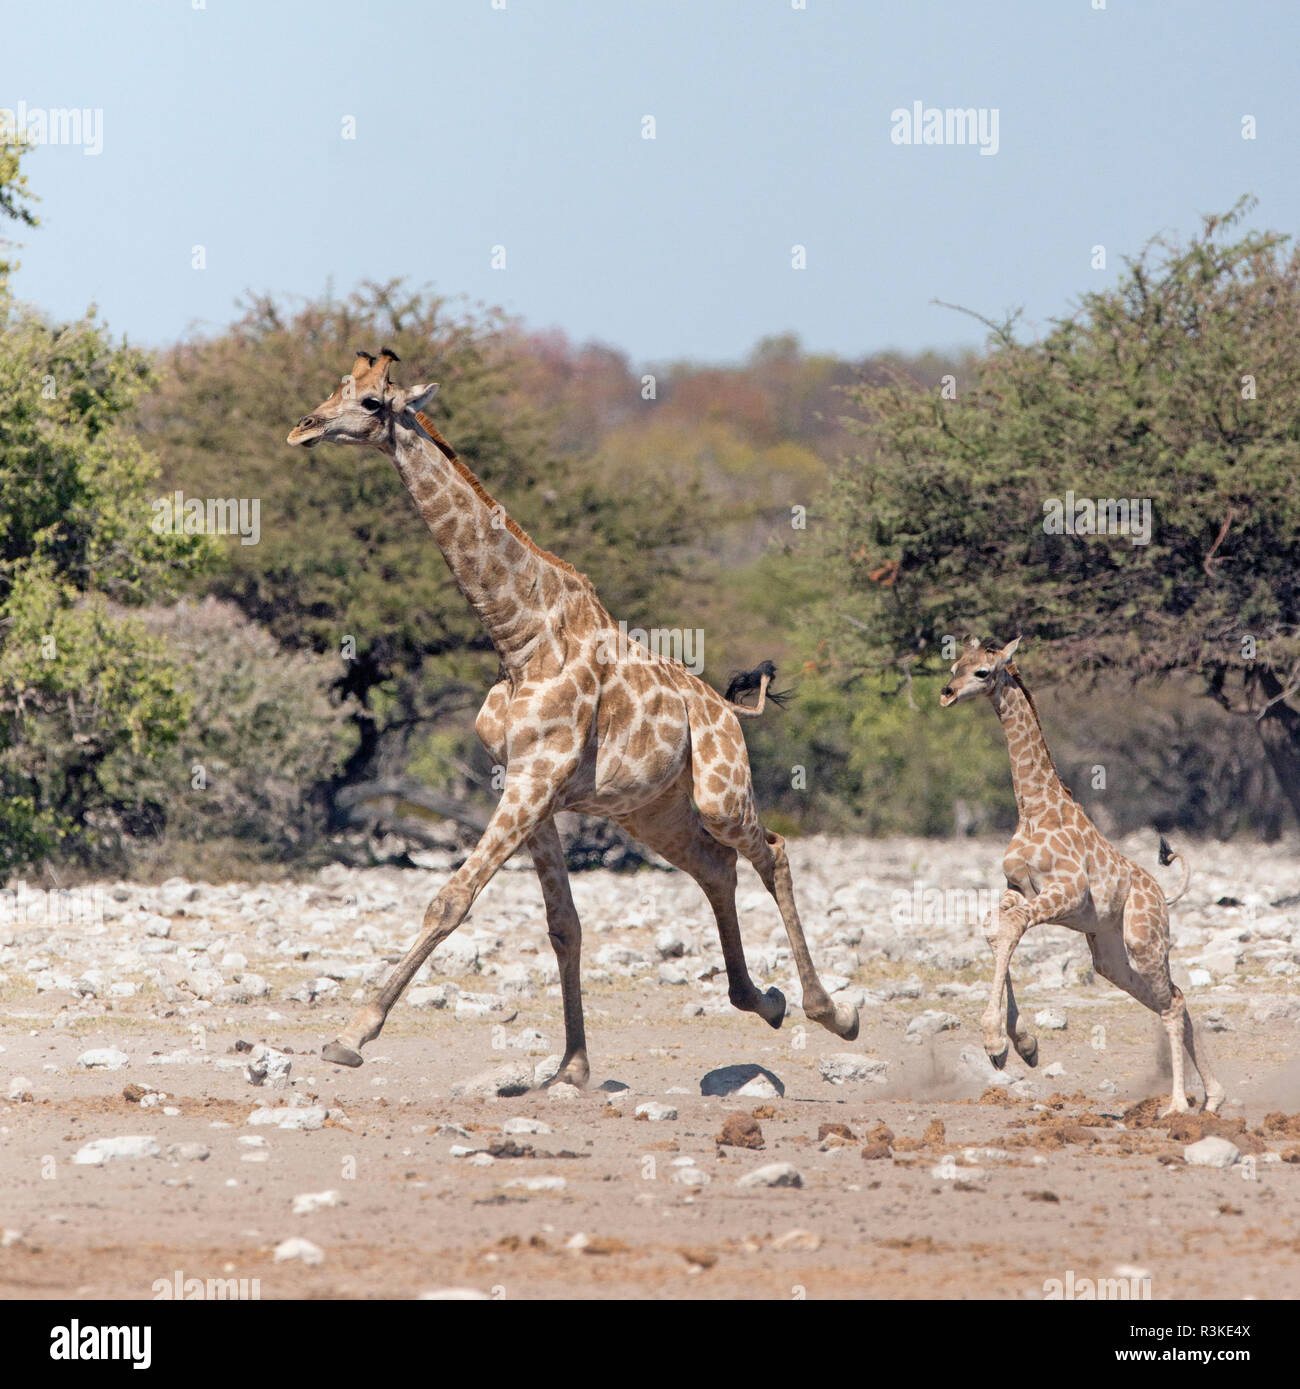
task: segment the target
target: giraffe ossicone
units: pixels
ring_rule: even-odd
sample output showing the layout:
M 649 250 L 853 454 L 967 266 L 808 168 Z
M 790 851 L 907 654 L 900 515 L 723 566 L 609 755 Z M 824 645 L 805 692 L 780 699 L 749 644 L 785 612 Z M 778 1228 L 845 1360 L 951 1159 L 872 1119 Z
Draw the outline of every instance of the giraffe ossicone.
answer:
M 558 959 L 566 1039 L 557 1079 L 585 1085 L 589 1076 L 579 974 L 580 928 L 554 815 L 563 809 L 607 816 L 699 882 L 716 916 L 732 1004 L 779 1028 L 787 1007 L 779 989 L 758 990 L 747 970 L 735 905 L 737 855 L 746 856 L 777 903 L 790 942 L 806 1015 L 847 1041 L 858 1036 L 857 1010 L 830 998 L 816 973 L 797 912 L 784 840 L 758 819 L 740 719 L 762 712 L 771 668 L 759 667 L 755 707 L 729 701 L 669 656 L 638 650 L 634 659 L 599 660 L 619 631 L 586 576 L 534 543 L 491 497 L 423 412 L 437 386 L 395 387 L 388 378 L 397 355 L 386 349 L 377 354 L 359 351 L 351 371 L 328 398 L 289 432 L 288 443 L 309 448 L 325 442 L 377 447 L 389 456 L 464 594 L 497 650 L 501 669 L 475 721 L 479 738 L 507 772 L 501 799 L 475 849 L 427 907 L 421 932 L 380 989 L 321 1054 L 326 1061 L 360 1066 L 362 1047 L 379 1034 L 394 1003 L 427 957 L 460 923 L 496 871 L 522 845 L 529 847 L 543 891 L 549 934 Z

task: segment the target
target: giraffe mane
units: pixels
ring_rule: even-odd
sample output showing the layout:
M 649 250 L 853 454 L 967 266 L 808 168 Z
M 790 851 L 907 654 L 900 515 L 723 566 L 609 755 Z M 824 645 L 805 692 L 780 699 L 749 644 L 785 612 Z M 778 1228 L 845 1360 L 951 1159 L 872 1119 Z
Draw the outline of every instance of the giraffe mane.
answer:
M 581 578 L 586 579 L 573 565 L 537 545 L 523 529 L 487 491 L 479 479 L 459 457 L 452 445 L 439 433 L 428 416 L 418 410 L 414 416 L 422 428 L 447 459 L 460 477 L 466 482 L 489 509 L 499 511 L 509 532 L 530 550 L 554 565 L 563 572 Z

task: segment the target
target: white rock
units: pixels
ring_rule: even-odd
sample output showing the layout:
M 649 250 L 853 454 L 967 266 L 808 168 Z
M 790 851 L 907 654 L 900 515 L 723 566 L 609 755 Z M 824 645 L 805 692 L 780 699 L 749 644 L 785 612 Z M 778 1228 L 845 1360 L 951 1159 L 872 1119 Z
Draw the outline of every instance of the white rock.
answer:
M 566 1179 L 560 1176 L 541 1176 L 512 1179 L 504 1184 L 508 1188 L 515 1188 L 538 1192 L 564 1190 L 567 1184 Z
M 906 1029 L 905 1040 L 910 1043 L 920 1043 L 924 1038 L 934 1036 L 942 1032 L 960 1027 L 960 1021 L 956 1016 L 948 1013 L 928 1009 L 912 1018 Z
M 494 1097 L 500 1095 L 510 1096 L 524 1093 L 533 1087 L 534 1067 L 526 1060 L 521 1058 L 503 1064 L 452 1085 L 450 1090 L 451 1098 Z
M 854 1053 L 842 1053 L 820 1059 L 819 1071 L 824 1080 L 832 1084 L 861 1083 L 884 1084 L 887 1080 L 888 1061 Z
M 522 1116 L 508 1119 L 502 1124 L 502 1132 L 507 1135 L 534 1134 L 550 1134 L 554 1131 L 542 1120 Z
M 334 1207 L 338 1204 L 340 1193 L 336 1190 L 329 1190 L 321 1192 L 299 1194 L 293 1198 L 292 1212 L 296 1215 L 303 1214 L 310 1214 L 324 1208 Z
M 307 1240 L 299 1237 L 292 1237 L 281 1242 L 274 1251 L 274 1262 L 300 1261 L 311 1266 L 320 1265 L 324 1260 L 324 1253 L 318 1246 Z
M 678 966 L 664 962 L 660 964 L 657 971 L 657 982 L 663 986 L 685 986 L 688 982 L 688 978 L 684 970 Z
M 432 986 L 410 989 L 405 996 L 407 1004 L 411 1007 L 419 1009 L 434 1009 L 441 1010 L 454 1005 L 459 990 L 456 985 L 448 982 Z
M 491 1300 L 488 1294 L 472 1288 L 443 1288 L 420 1294 L 416 1300 Z
M 1064 1065 L 1059 1062 L 1053 1062 L 1044 1069 L 1043 1075 L 1048 1078 L 1056 1078 L 1065 1075 L 1066 1071 Z
M 20 1102 L 32 1099 L 32 1082 L 26 1076 L 17 1075 L 12 1078 L 8 1088 L 7 1097 L 10 1101 Z
M 253 1047 L 247 1064 L 244 1069 L 246 1078 L 251 1085 L 258 1086 L 267 1085 L 273 1088 L 283 1088 L 288 1085 L 292 1063 L 288 1055 L 264 1044 L 260 1044 Z
M 1062 1010 L 1049 1008 L 1039 1011 L 1034 1018 L 1035 1025 L 1041 1029 L 1052 1030 L 1065 1030 L 1068 1026 L 1068 1017 Z
M 96 1069 L 117 1070 L 129 1064 L 130 1058 L 124 1053 L 114 1048 L 90 1049 L 77 1057 L 77 1063 L 85 1069 Z
M 635 1117 L 639 1118 L 643 1117 L 650 1122 L 672 1121 L 678 1119 L 678 1111 L 670 1106 L 655 1102 L 647 1102 L 637 1106 L 634 1112 Z
M 1217 1136 L 1209 1136 L 1185 1147 L 1183 1155 L 1185 1162 L 1191 1165 L 1215 1168 L 1228 1168 L 1239 1160 L 1241 1155 L 1240 1150 L 1227 1139 Z
M 744 1188 L 765 1187 L 802 1187 L 803 1179 L 798 1170 L 790 1163 L 771 1163 L 750 1172 L 738 1179 L 736 1185 Z
M 73 1163 L 79 1165 L 102 1165 L 110 1161 L 135 1159 L 158 1156 L 160 1152 L 159 1143 L 150 1136 L 124 1136 L 95 1140 L 83 1146 L 72 1158 Z
M 165 1151 L 165 1157 L 172 1161 L 204 1161 L 209 1158 L 211 1150 L 207 1145 L 195 1142 L 170 1144 Z

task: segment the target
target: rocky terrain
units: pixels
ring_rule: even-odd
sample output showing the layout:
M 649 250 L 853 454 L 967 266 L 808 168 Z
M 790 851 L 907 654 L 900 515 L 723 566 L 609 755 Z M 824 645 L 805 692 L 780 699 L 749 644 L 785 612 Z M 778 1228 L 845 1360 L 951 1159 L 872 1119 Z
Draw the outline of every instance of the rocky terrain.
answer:
M 824 981 L 861 1008 L 862 1035 L 849 1046 L 803 1019 L 780 916 L 751 871 L 742 867 L 738 902 L 752 974 L 792 1005 L 780 1032 L 730 1008 L 712 916 L 693 881 L 659 869 L 575 874 L 574 895 L 582 921 L 592 1087 L 534 1088 L 554 1070 L 563 1038 L 557 977 L 538 886 L 525 856 L 511 862 L 407 993 L 357 1072 L 327 1065 L 316 1053 L 407 945 L 447 870 L 325 870 L 307 882 L 102 884 L 60 896 L 13 884 L 0 898 L 0 1296 L 28 1296 L 947 1297 L 1040 1298 L 1105 1279 L 1111 1295 L 1300 1297 L 1300 844 L 1183 844 L 1194 869 L 1190 893 L 1173 909 L 1175 969 L 1230 1098 L 1221 1119 L 1155 1120 L 1168 1066 L 1154 1017 L 1092 973 L 1084 940 L 1056 927 L 1031 931 L 1012 962 L 1020 1005 L 1040 1038 L 1039 1068 L 991 1068 L 979 1043 L 990 961 L 978 925 L 999 891 L 1000 842 L 807 839 L 790 844 L 800 910 Z M 1121 847 L 1154 868 L 1155 844 L 1139 838 Z

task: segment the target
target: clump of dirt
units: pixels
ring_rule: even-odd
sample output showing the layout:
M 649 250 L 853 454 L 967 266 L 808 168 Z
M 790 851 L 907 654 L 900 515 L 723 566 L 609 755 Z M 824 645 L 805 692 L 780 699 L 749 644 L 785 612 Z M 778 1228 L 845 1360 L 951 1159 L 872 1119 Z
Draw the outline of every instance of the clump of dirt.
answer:
M 1209 1113 L 1197 1113 L 1170 1116 L 1158 1121 L 1155 1126 L 1166 1130 L 1172 1140 L 1182 1143 L 1192 1143 L 1208 1136 L 1219 1136 L 1230 1140 L 1244 1153 L 1259 1155 L 1266 1150 L 1266 1144 L 1256 1135 L 1245 1130 L 1245 1120 L 1239 1117 L 1228 1119 Z
M 1088 1103 L 1088 1097 L 1081 1092 L 1066 1095 L 1060 1092 L 1055 1092 L 1042 1102 L 1046 1107 L 1060 1111 L 1070 1105 L 1084 1105 Z
M 896 1152 L 905 1153 L 912 1153 L 920 1151 L 924 1145 L 922 1140 L 906 1136 L 894 1138 L 892 1146 Z
M 1293 1146 L 1283 1151 L 1281 1155 L 1282 1161 L 1288 1163 L 1300 1163 L 1300 1146 Z
M 817 1137 L 819 1141 L 824 1141 L 828 1136 L 835 1135 L 847 1141 L 853 1141 L 855 1136 L 849 1127 L 842 1123 L 832 1122 L 819 1125 Z
M 1300 1137 L 1300 1114 L 1288 1115 L 1282 1112 L 1271 1112 L 1266 1114 L 1262 1122 L 1261 1129 L 1264 1133 L 1272 1135 Z
M 721 1131 L 715 1140 L 718 1144 L 748 1149 L 761 1149 L 764 1145 L 762 1130 L 759 1123 L 751 1114 L 731 1113 L 726 1116 Z
M 1009 1093 L 1005 1087 L 991 1086 L 983 1091 L 978 1099 L 977 1103 L 1005 1107 L 1013 1107 L 1026 1103 L 1018 1097 Z
M 941 1119 L 936 1118 L 928 1125 L 921 1140 L 924 1145 L 932 1148 L 946 1146 L 946 1131 L 944 1123 Z
M 1060 1203 L 1060 1198 L 1055 1192 L 1048 1190 L 1033 1190 L 1025 1192 L 1025 1196 L 1032 1201 L 1048 1203 Z
M 615 1238 L 596 1236 L 588 1239 L 581 1251 L 586 1255 L 603 1256 L 629 1252 L 629 1246 L 621 1240 Z
M 873 1140 L 865 1144 L 861 1150 L 861 1157 L 866 1160 L 878 1160 L 892 1157 L 892 1151 L 889 1143 L 882 1140 Z
M 760 1120 L 769 1120 L 775 1118 L 777 1112 L 775 1106 L 769 1104 L 765 1104 L 756 1107 L 752 1112 L 753 1118 Z
M 128 1102 L 138 1104 L 149 1091 L 147 1087 L 134 1083 L 130 1083 L 123 1088 L 122 1098 Z

